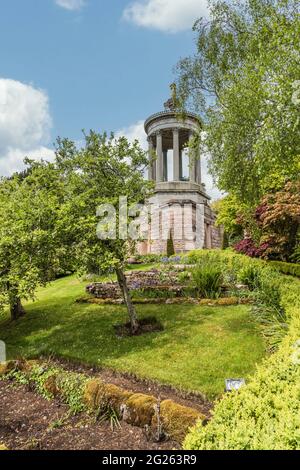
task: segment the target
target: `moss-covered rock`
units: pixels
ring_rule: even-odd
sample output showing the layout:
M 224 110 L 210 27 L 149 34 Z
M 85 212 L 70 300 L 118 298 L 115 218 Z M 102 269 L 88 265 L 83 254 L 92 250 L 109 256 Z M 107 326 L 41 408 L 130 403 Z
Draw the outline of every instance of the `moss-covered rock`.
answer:
M 103 383 L 100 379 L 92 379 L 87 382 L 85 387 L 84 394 L 84 400 L 87 406 L 91 409 L 97 410 L 103 407 L 109 406 L 119 412 L 121 408 L 125 404 L 132 394 L 131 392 L 128 392 L 115 385 L 111 384 L 107 384 Z
M 23 368 L 23 363 L 26 361 L 19 361 L 21 360 L 13 361 L 12 360 L 4 363 L 0 364 L 0 376 L 3 376 L 14 370 L 21 370 L 21 364 Z
M 99 408 L 99 391 L 101 386 L 102 388 L 102 382 L 98 379 L 90 379 L 86 384 L 84 391 L 84 401 L 88 407 L 88 408 L 93 409 Z
M 1 364 L 0 362 L 0 377 L 3 376 L 8 373 L 7 367 L 7 363 L 3 363 Z
M 19 360 L 14 360 L 8 361 L 5 363 L 0 364 L 0 376 L 3 375 L 7 374 L 13 370 L 23 372 L 25 373 L 31 371 L 34 366 L 38 365 L 38 361 L 27 361 L 24 359 L 17 359 Z
M 148 395 L 140 394 L 134 394 L 127 400 L 126 405 L 126 411 L 124 415 L 124 420 L 128 423 L 137 426 L 143 427 L 147 425 L 150 426 L 155 412 L 155 407 L 157 404 L 157 400 L 153 397 Z
M 28 371 L 28 372 L 32 370 L 33 368 L 38 367 L 40 363 L 39 362 L 38 360 L 26 360 L 28 361 L 24 361 L 21 366 L 22 368 L 21 370 L 25 372 Z
M 204 415 L 192 408 L 186 407 L 178 404 L 171 400 L 164 400 L 160 405 L 160 417 L 161 425 L 163 430 L 166 435 L 180 443 L 182 443 L 190 428 L 192 428 L 198 421 L 202 422 L 206 419 Z M 156 413 L 152 420 L 152 428 L 156 430 L 158 423 L 158 417 Z
M 132 396 L 132 392 L 131 392 L 124 390 L 117 386 L 112 384 L 104 384 L 103 387 L 103 396 L 105 400 L 110 406 L 116 410 L 120 410 L 122 406 L 126 404 L 128 399 Z
M 57 376 L 56 374 L 52 374 L 54 375 L 50 375 L 45 381 L 44 384 L 44 388 L 47 393 L 50 396 L 55 397 L 59 395 L 59 389 L 57 385 Z
M 243 298 L 245 299 L 240 299 L 237 297 L 221 297 L 223 298 L 215 299 L 201 299 L 199 302 L 200 305 L 205 306 L 232 306 L 240 304 L 247 304 L 251 303 L 251 299 Z

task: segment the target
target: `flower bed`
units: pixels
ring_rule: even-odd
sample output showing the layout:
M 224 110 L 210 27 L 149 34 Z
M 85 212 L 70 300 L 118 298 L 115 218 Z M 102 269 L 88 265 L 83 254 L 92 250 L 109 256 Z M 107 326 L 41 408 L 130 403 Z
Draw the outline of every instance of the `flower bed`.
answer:
M 126 273 L 128 287 L 132 292 L 143 291 L 143 289 L 147 289 L 151 291 L 159 290 L 172 292 L 177 295 L 181 295 L 183 287 L 178 279 L 178 270 L 172 270 L 164 272 L 156 269 L 153 269 L 148 271 L 138 271 Z M 93 283 L 87 286 L 86 291 L 94 297 L 101 299 L 118 299 L 122 298 L 121 291 L 117 282 L 96 283 Z
M 86 411 L 102 419 L 108 419 L 113 415 L 118 420 L 123 420 L 128 424 L 149 429 L 148 435 L 156 440 L 170 438 L 181 444 L 189 428 L 197 422 L 206 420 L 205 416 L 195 409 L 180 405 L 171 400 L 165 400 L 161 402 L 153 396 L 126 390 L 113 384 L 104 383 L 101 379 L 92 378 L 80 373 L 68 372 L 55 365 L 33 361 L 21 361 L 10 361 L 0 367 L 0 377 L 16 381 L 24 385 L 28 384 L 44 397 L 50 400 L 56 398 L 69 405 L 71 413 L 75 414 Z
M 144 303 L 147 298 L 150 303 L 163 303 L 167 300 L 171 302 L 174 298 L 174 303 L 186 302 L 203 298 L 210 298 L 213 293 L 215 298 L 232 296 L 232 290 L 237 291 L 247 291 L 248 287 L 241 284 L 230 285 L 226 283 L 222 283 L 222 274 L 220 271 L 217 290 L 215 293 L 214 289 L 199 291 L 199 286 L 197 283 L 199 276 L 195 280 L 194 272 L 197 268 L 202 275 L 203 266 L 185 265 L 171 265 L 162 270 L 154 269 L 147 271 L 138 271 L 126 273 L 128 287 L 131 293 L 132 299 L 135 303 Z M 98 303 L 93 301 L 94 298 L 105 303 L 118 304 L 123 304 L 123 299 L 119 284 L 115 281 L 109 282 L 97 282 L 89 284 L 86 289 L 88 296 L 77 300 L 83 302 Z M 204 272 L 207 277 L 210 273 Z

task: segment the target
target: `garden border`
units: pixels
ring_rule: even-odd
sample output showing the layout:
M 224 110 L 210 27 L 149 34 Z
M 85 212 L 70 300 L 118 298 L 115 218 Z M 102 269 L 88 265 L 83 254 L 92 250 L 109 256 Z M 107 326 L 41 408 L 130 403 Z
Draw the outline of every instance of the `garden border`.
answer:
M 176 441 L 181 445 L 189 429 L 199 421 L 206 422 L 207 418 L 196 409 L 184 406 L 167 399 L 160 402 L 153 396 L 126 390 L 116 385 L 103 382 L 100 378 L 92 378 L 85 375 L 67 371 L 54 365 L 34 360 L 30 361 L 20 360 L 10 361 L 0 366 L 0 378 L 15 380 L 20 383 L 33 386 L 38 393 L 48 399 L 58 398 L 70 406 L 70 410 L 75 413 L 85 411 L 97 416 L 100 412 L 103 416 L 111 410 L 122 420 L 129 424 L 140 427 L 145 428 L 149 436 L 158 440 L 163 436 Z

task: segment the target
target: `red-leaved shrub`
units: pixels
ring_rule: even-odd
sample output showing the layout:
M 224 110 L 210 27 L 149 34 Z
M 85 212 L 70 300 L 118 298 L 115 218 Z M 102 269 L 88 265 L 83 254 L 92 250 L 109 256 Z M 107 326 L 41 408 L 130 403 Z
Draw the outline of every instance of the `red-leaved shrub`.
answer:
M 270 246 L 270 244 L 266 242 L 261 245 L 257 247 L 254 242 L 251 238 L 246 238 L 244 239 L 234 246 L 235 251 L 239 253 L 244 254 L 250 257 L 254 258 L 258 258 L 263 256 Z

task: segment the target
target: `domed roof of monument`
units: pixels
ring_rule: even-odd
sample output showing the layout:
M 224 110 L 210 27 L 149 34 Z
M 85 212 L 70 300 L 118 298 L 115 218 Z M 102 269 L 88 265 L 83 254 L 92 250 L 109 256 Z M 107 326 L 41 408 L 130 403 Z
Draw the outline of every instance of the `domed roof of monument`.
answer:
M 178 119 L 178 111 L 176 110 L 176 106 L 173 99 L 171 98 L 164 103 L 164 110 L 156 113 L 147 118 L 144 125 L 146 133 L 148 134 L 148 129 L 151 123 L 155 121 L 157 121 L 170 118 L 171 117 L 177 119 Z M 189 118 L 199 123 L 199 117 L 197 114 L 187 111 L 185 111 L 185 115 L 184 113 L 185 118 Z

